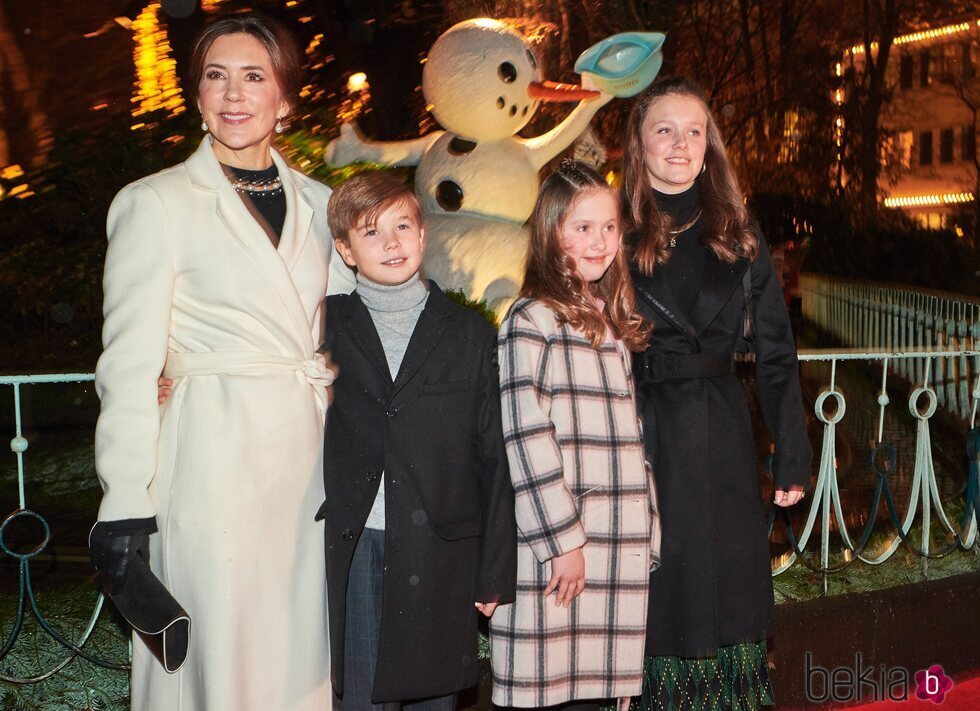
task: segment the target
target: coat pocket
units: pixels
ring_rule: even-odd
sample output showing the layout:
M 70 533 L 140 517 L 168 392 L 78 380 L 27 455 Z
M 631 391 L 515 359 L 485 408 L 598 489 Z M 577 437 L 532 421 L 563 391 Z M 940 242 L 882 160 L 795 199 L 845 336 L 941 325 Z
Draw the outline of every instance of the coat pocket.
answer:
M 467 390 L 474 386 L 474 379 L 464 379 L 466 380 L 445 381 L 425 382 L 422 387 L 421 395 L 437 395 L 450 393 Z
M 472 518 L 435 525 L 434 529 L 439 536 L 445 540 L 452 541 L 475 537 L 482 535 L 482 523 L 480 517 Z

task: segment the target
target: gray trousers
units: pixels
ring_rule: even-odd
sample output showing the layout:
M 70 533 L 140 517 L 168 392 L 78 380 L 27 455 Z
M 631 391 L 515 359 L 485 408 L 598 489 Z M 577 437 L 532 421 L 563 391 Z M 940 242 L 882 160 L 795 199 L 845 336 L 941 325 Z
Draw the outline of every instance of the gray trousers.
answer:
M 383 597 L 384 546 L 385 531 L 365 528 L 362 533 L 355 548 L 349 575 L 346 605 L 346 629 L 344 651 L 344 695 L 336 701 L 337 711 L 454 711 L 456 695 L 452 694 L 428 699 L 374 704 L 371 699 L 377 665 Z

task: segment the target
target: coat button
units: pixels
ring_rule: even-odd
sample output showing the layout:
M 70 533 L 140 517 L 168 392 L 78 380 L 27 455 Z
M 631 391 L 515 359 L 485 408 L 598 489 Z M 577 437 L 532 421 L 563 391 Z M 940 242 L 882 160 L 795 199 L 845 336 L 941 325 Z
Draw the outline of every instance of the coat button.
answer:
M 354 532 L 350 529 L 344 529 L 341 533 L 342 539 L 349 541 L 354 538 Z
M 379 475 L 376 471 L 368 471 L 363 474 L 367 482 L 372 483 L 377 480 Z
M 398 407 L 392 407 L 387 410 L 387 413 L 386 413 L 389 418 L 393 418 L 397 415 L 398 411 Z

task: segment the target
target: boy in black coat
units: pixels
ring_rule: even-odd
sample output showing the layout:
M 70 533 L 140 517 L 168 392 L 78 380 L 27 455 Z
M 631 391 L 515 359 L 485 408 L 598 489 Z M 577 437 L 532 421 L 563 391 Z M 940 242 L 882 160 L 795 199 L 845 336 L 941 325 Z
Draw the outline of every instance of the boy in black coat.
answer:
M 516 569 L 516 532 L 513 495 L 502 437 L 495 329 L 476 313 L 452 303 L 435 284 L 419 278 L 424 238 L 418 201 L 401 182 L 380 172 L 366 172 L 344 183 L 332 196 L 327 216 L 338 252 L 358 273 L 355 293 L 328 298 L 326 347 L 339 371 L 327 420 L 324 450 L 325 501 L 317 517 L 324 517 L 333 682 L 341 711 L 406 708 L 451 711 L 456 692 L 477 683 L 477 610 L 489 618 L 497 604 L 514 601 Z

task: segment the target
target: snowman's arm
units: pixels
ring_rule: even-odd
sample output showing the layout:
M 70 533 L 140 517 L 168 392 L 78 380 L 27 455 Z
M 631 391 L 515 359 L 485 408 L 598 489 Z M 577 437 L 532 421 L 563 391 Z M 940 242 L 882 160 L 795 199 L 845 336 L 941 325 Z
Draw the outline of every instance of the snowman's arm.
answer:
M 345 165 L 357 161 L 380 163 L 396 167 L 412 166 L 417 165 L 426 149 L 445 132 L 435 131 L 416 139 L 401 141 L 373 141 L 366 138 L 354 124 L 342 124 L 340 137 L 330 142 L 324 152 L 324 162 L 330 165 Z
M 607 94 L 601 94 L 598 98 L 579 102 L 575 109 L 558 125 L 543 135 L 528 139 L 524 139 L 523 143 L 535 168 L 539 169 L 571 145 L 585 130 L 599 109 L 614 97 Z

